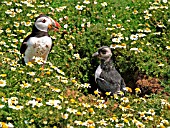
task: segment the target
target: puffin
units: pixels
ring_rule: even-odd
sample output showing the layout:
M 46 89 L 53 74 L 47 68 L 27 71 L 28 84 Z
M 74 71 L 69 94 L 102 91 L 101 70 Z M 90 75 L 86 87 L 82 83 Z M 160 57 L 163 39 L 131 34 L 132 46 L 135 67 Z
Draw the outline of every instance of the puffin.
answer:
M 45 63 L 47 61 L 48 55 L 49 54 L 51 50 L 53 45 L 52 40 L 53 39 L 49 36 L 48 31 L 49 30 L 53 29 L 55 31 L 59 31 L 59 28 L 61 28 L 60 24 L 54 20 L 50 17 L 44 14 L 40 14 L 35 20 L 34 25 L 33 25 L 31 34 L 26 37 L 23 41 L 20 48 L 20 52 L 23 57 L 22 60 L 22 64 L 27 64 L 29 62 L 33 62 L 36 60 L 33 58 L 37 57 L 41 57 Z M 44 68 L 44 63 L 43 66 Z
M 122 78 L 120 74 L 116 69 L 113 63 L 112 57 L 112 53 L 110 48 L 107 46 L 103 46 L 99 48 L 98 51 L 93 54 L 92 57 L 96 57 L 100 59 L 101 62 L 97 68 L 95 72 L 95 80 L 97 87 L 102 93 L 104 95 L 107 93 L 105 92 L 110 92 L 110 95 L 119 94 L 120 92 L 121 91 L 125 93 L 126 87 L 126 85 L 123 78 Z

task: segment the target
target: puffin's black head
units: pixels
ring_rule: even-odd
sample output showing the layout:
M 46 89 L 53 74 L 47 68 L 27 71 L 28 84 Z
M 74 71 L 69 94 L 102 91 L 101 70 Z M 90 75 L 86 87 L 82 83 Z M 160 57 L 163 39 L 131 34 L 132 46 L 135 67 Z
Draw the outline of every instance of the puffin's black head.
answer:
M 50 29 L 54 29 L 56 31 L 60 28 L 61 28 L 60 24 L 54 20 L 50 17 L 47 16 L 43 14 L 40 14 L 36 19 L 34 25 L 35 28 L 40 31 L 46 32 Z
M 112 55 L 111 49 L 107 46 L 103 46 L 99 48 L 97 52 L 96 52 L 91 56 L 95 57 L 99 57 L 98 58 L 105 61 L 109 61 L 111 59 Z

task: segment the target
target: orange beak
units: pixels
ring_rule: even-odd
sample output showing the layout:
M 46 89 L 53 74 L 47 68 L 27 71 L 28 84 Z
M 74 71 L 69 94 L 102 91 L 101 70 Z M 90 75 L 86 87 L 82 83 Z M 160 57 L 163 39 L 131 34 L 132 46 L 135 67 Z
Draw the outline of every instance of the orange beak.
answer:
M 61 27 L 59 23 L 55 21 L 54 30 L 54 31 L 58 31 Z
M 48 26 L 49 29 L 53 29 L 55 31 L 59 31 L 59 28 L 61 28 L 60 24 L 51 18 L 49 16 L 49 18 L 51 21 L 53 23 Z

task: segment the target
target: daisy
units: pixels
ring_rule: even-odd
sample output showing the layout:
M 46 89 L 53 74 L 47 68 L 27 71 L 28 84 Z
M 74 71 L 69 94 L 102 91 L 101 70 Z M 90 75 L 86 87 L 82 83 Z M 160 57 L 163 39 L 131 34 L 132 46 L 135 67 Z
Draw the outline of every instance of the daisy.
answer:
M 104 2 L 100 4 L 103 6 L 101 7 L 106 7 L 108 5 L 106 4 L 108 3 Z
M 21 6 L 23 5 L 19 3 L 15 3 L 16 6 Z
M 141 92 L 140 88 L 136 88 L 135 91 L 137 93 L 141 93 Z
M 21 26 L 20 25 L 20 23 L 16 22 L 14 22 L 14 26 L 17 27 Z
M 39 57 L 33 57 L 34 60 L 35 58 L 35 62 L 40 65 L 42 65 L 44 61 L 43 58 Z
M 17 13 L 21 13 L 22 11 L 22 9 L 20 9 L 16 8 L 15 10 Z
M 131 40 L 138 40 L 138 35 L 136 35 L 132 34 L 130 37 Z
M 94 1 L 94 4 L 97 4 L 97 1 Z
M 136 35 L 139 37 L 145 37 L 146 35 L 147 34 L 139 33 Z
M 124 98 L 121 98 L 121 101 L 125 102 L 123 103 L 128 103 L 129 101 L 130 100 L 126 97 L 122 97 Z
M 76 109 L 68 108 L 65 110 L 68 111 L 70 113 L 76 114 L 75 113 L 78 111 Z
M 112 93 L 110 92 L 107 92 L 105 93 L 107 97 L 108 96 Z
M 126 44 L 122 43 L 124 44 L 118 45 L 113 44 L 109 47 L 114 49 L 119 48 L 126 48 Z
M 123 128 L 124 127 L 124 123 L 118 123 L 120 124 L 116 124 L 115 127 L 118 128 Z
M 61 103 L 61 101 L 59 100 L 48 100 L 50 101 L 46 102 L 46 104 L 52 106 L 56 107 L 57 105 Z
M 18 105 L 16 106 L 10 106 L 8 107 L 16 110 L 20 110 L 24 108 L 23 106 Z
M 16 12 L 12 12 L 9 16 L 11 17 L 15 17 L 16 16 Z
M 166 125 L 169 125 L 169 121 L 164 119 L 160 122 Z
M 0 108 L 2 108 L 6 105 L 1 104 L 0 103 Z
M 82 103 L 83 107 L 88 108 L 91 106 L 87 103 Z
M 141 118 L 145 118 L 145 113 L 147 112 L 138 112 L 138 114 L 139 114 Z
M 3 2 L 6 3 L 7 6 L 11 6 L 12 4 L 12 2 Z
M 73 122 L 77 125 L 82 125 L 84 123 L 81 121 L 74 120 L 76 121 Z
M 108 28 L 107 26 L 106 30 L 111 30 L 109 31 L 116 29 L 114 28 Z
M 73 55 L 74 57 L 72 58 L 79 59 L 80 59 L 80 55 L 77 53 Z
M 70 51 L 71 50 L 73 49 L 73 46 L 70 42 L 68 46 Z
M 30 21 L 24 22 L 24 25 L 27 26 L 31 26 L 32 24 L 32 22 Z
M 149 109 L 149 111 L 145 113 L 150 114 L 153 116 L 155 115 L 155 113 L 154 109 Z
M 31 86 L 32 86 L 32 85 L 28 83 L 25 83 L 20 85 L 22 88 L 27 88 Z
M 157 65 L 160 67 L 163 67 L 164 65 L 165 64 L 161 63 Z
M 4 80 L 0 79 L 0 87 L 2 87 L 6 86 L 6 80 Z
M 18 32 L 22 34 L 27 32 L 24 31 L 26 30 L 18 30 Z
M 155 119 L 151 116 L 148 116 L 144 119 L 152 121 Z
M 119 38 L 112 38 L 112 42 L 119 43 L 121 42 L 121 39 Z
M 145 15 L 144 18 L 146 20 L 151 18 L 147 15 Z
M 7 123 L 8 128 L 14 128 L 14 125 L 13 124 L 9 122 L 8 125 Z
M 116 94 L 113 95 L 114 99 L 118 99 L 118 95 Z
M 106 121 L 103 119 L 101 120 L 95 123 L 97 123 L 101 125 L 107 126 L 108 125 L 107 122 L 108 121 Z
M 87 26 L 88 28 L 92 25 L 91 24 L 90 22 L 87 22 Z
M 62 83 L 67 84 L 68 82 L 68 80 L 60 80 Z
M 129 10 L 131 8 L 128 6 L 124 9 Z
M 19 104 L 18 103 L 18 98 L 16 97 L 12 97 L 8 99 L 8 105 L 10 106 Z
M 138 12 L 139 11 L 135 10 L 134 9 L 133 14 L 138 14 Z
M 157 26 L 161 28 L 164 28 L 162 27 L 166 28 L 163 23 L 158 23 Z
M 5 31 L 7 32 L 5 33 L 11 33 L 11 29 L 9 28 L 8 27 Z
M 4 32 L 4 30 L 0 29 L 0 34 Z
M 94 91 L 95 96 L 96 95 L 100 94 L 100 91 L 98 89 Z
M 116 24 L 116 28 L 121 28 L 123 26 L 120 24 Z
M 28 72 L 27 74 L 31 76 L 35 76 L 36 72 Z
M 89 128 L 95 128 L 91 126 L 95 126 L 95 125 L 94 121 L 93 121 L 89 119 L 88 120 L 84 122 L 84 126 L 87 126 Z
M 88 111 L 89 112 L 93 114 L 95 114 L 94 109 L 93 108 L 89 108 Z
M 33 66 L 32 62 L 29 62 L 25 64 L 29 66 L 29 67 L 33 67 L 34 65 Z
M 145 128 L 145 125 L 142 123 L 138 121 L 136 124 L 137 127 L 140 128 Z
M 167 3 L 169 1 L 167 0 L 162 0 L 163 3 Z
M 60 92 L 62 91 L 58 88 L 52 88 L 52 91 L 56 92 Z
M 0 45 L 6 45 L 5 41 L 0 41 Z
M 74 7 L 78 10 L 83 10 L 83 6 L 77 5 Z
M 113 117 L 109 119 L 113 122 L 118 122 L 119 121 L 117 117 L 115 116 L 113 116 Z
M 169 50 L 170 50 L 170 46 L 166 46 L 166 49 Z
M 85 4 L 89 4 L 91 2 L 88 0 L 84 0 L 83 3 Z
M 146 28 L 145 27 L 144 32 L 148 33 L 151 32 L 150 28 Z
M 68 119 L 69 114 L 66 113 L 66 114 L 61 113 L 61 117 L 64 119 Z
M 157 125 L 157 127 L 164 128 L 166 128 L 163 123 L 159 123 L 161 124 Z
M 139 49 L 137 48 L 130 48 L 130 51 L 139 51 Z
M 29 101 L 25 104 L 28 105 L 32 104 L 32 108 L 33 107 L 37 104 L 35 103 L 39 103 L 34 99 Z
M 89 83 L 85 83 L 80 85 L 82 86 L 80 87 L 87 88 L 91 88 L 90 84 Z
M 6 74 L 0 74 L 0 77 L 6 77 L 8 75 Z

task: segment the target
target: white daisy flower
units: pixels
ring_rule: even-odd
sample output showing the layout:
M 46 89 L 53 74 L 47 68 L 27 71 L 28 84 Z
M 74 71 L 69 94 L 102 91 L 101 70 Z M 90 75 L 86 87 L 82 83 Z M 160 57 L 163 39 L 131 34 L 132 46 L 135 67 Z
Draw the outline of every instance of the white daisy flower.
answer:
M 4 80 L 0 79 L 0 87 L 2 87 L 6 86 L 6 80 Z

